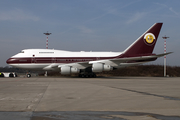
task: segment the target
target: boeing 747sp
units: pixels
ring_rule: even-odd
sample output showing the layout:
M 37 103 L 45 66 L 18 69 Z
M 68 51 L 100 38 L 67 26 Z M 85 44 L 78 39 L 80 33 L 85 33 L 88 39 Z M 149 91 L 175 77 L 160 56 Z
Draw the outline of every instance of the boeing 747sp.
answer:
M 131 66 L 140 64 L 156 60 L 157 58 L 171 53 L 170 51 L 169 53 L 157 54 L 157 55 L 152 53 L 160 32 L 163 23 L 156 23 L 151 27 L 144 33 L 133 43 L 126 49 L 122 52 L 83 52 L 85 51 L 78 52 L 74 52 L 61 50 L 47 49 L 27 49 L 23 50 L 19 53 L 13 56 L 7 60 L 7 64 L 19 68 L 30 69 L 43 70 L 47 71 L 52 70 L 59 70 L 61 74 L 65 75 L 69 75 L 73 73 L 75 73 L 79 74 L 79 77 L 96 77 L 96 73 L 98 72 L 109 71 L 121 68 L 128 66 Z M 30 77 L 30 75 L 27 76 Z

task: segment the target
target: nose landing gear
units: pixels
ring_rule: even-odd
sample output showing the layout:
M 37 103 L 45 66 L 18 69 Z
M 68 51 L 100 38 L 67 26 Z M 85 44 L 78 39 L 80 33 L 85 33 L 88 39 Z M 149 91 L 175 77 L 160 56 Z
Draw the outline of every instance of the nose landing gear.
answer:
M 30 78 L 32 76 L 30 75 L 32 74 L 28 73 L 26 74 L 27 78 Z

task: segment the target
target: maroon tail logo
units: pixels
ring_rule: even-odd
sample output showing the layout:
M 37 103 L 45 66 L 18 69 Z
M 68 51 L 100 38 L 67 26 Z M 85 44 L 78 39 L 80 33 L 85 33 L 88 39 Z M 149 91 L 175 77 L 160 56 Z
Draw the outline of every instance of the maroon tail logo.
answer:
M 163 23 L 156 23 L 151 27 L 143 34 L 133 43 L 124 51 L 123 57 L 128 57 L 137 56 L 148 55 L 152 54 L 153 50 L 159 35 L 159 33 L 161 29 Z

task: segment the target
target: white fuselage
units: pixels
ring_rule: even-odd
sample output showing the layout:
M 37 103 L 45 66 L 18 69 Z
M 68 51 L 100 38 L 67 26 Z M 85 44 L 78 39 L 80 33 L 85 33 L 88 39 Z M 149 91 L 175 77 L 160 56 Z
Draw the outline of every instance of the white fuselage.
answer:
M 47 49 L 26 49 L 24 50 L 23 50 L 19 53 L 11 57 L 8 64 L 15 67 L 27 69 L 44 69 L 44 71 L 46 67 L 50 65 L 54 65 L 58 64 L 59 65 L 76 63 L 83 62 L 87 62 L 106 59 L 115 58 L 121 54 L 121 52 L 91 52 L 93 51 L 87 52 L 83 51 L 77 52 L 65 51 L 61 50 Z M 86 65 L 85 67 L 87 67 Z

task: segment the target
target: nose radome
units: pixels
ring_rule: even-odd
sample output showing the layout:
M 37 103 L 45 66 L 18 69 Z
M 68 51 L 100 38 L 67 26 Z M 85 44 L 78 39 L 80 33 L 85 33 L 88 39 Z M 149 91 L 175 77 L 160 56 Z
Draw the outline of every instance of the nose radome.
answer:
M 10 59 L 12 58 L 10 58 L 5 62 L 8 64 L 10 64 Z
M 11 64 L 16 62 L 16 59 L 13 58 L 9 58 L 6 62 L 7 64 Z

